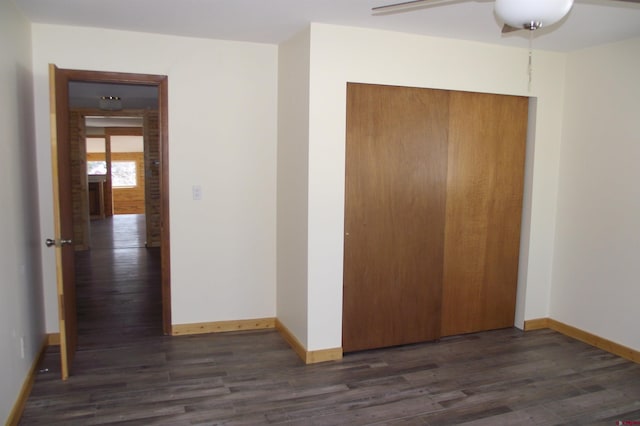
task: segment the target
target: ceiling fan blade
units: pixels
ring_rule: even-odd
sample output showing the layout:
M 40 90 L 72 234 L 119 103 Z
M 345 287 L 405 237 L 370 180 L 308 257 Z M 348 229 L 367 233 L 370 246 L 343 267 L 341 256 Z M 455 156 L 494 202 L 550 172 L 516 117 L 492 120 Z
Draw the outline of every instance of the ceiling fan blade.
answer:
M 519 28 L 504 24 L 502 28 L 502 34 L 510 33 L 513 32 L 522 30 L 525 28 Z
M 383 15 L 403 12 L 427 7 L 436 6 L 440 4 L 449 3 L 455 2 L 460 0 L 413 0 L 381 6 L 372 8 L 372 13 L 375 15 Z

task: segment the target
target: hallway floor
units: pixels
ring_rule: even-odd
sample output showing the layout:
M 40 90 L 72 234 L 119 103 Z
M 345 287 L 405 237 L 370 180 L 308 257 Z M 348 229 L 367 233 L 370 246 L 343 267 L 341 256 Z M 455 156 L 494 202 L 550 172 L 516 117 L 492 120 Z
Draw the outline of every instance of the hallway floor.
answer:
M 156 337 L 162 335 L 162 314 L 160 252 L 160 248 L 145 248 L 145 215 L 117 215 L 105 219 L 91 221 L 91 250 L 76 253 L 76 275 L 78 330 L 78 349 L 83 350 L 95 347 L 119 345 L 149 337 Z

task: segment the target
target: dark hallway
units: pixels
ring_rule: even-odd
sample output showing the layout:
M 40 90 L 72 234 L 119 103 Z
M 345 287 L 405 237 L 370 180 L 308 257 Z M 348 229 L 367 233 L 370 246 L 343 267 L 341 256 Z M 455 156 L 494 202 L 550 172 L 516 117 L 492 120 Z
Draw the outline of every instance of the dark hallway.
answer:
M 162 316 L 160 248 L 145 248 L 145 215 L 128 214 L 111 216 L 105 219 L 91 221 L 91 250 L 76 252 L 76 277 L 79 350 L 97 347 L 122 345 L 148 337 L 156 337 L 162 335 Z

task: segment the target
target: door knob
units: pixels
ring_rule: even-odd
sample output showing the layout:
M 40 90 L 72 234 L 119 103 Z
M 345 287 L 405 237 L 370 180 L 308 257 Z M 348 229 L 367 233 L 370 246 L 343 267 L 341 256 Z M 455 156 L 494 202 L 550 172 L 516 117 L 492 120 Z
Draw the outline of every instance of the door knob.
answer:
M 45 241 L 46 246 L 49 247 L 53 246 L 60 247 L 65 246 L 63 245 L 68 245 L 72 244 L 72 240 L 68 239 L 61 239 L 57 240 L 48 238 Z

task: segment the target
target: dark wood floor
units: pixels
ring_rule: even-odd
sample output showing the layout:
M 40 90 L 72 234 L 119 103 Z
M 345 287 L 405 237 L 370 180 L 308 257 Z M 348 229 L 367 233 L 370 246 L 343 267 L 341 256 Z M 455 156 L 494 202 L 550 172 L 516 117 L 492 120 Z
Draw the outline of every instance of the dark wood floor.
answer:
M 150 337 L 159 337 L 162 333 L 162 316 L 160 253 L 160 248 L 145 248 L 145 215 L 130 215 L 118 215 L 101 220 L 91 220 L 91 250 L 76 253 L 76 274 L 79 350 L 91 349 L 95 347 L 126 344 Z
M 425 425 L 472 424 L 477 425 L 582 425 L 589 424 L 614 425 L 619 421 L 640 421 L 640 366 L 549 330 L 526 332 L 508 329 L 444 339 L 438 343 L 422 344 L 350 354 L 340 361 L 305 366 L 275 331 L 241 332 L 212 335 L 161 337 L 128 346 L 78 352 L 74 376 L 64 383 L 59 380 L 58 354 L 50 348 L 41 367 L 50 370 L 38 376 L 24 413 L 22 424 L 70 425 L 113 424 L 145 425 L 156 424 L 258 425 L 263 424 L 326 425 L 392 424 Z
M 523 333 L 510 329 L 446 338 L 438 342 L 348 354 L 343 360 L 305 366 L 275 330 L 172 337 L 161 336 L 156 289 L 157 273 L 151 271 L 158 255 L 140 247 L 140 241 L 117 248 L 102 247 L 97 238 L 90 259 L 96 270 L 86 271 L 85 286 L 94 285 L 94 290 L 80 290 L 82 334 L 72 376 L 65 383 L 60 380 L 59 353 L 54 346 L 47 350 L 21 420 L 22 425 L 162 424 L 169 425 L 250 425 L 273 424 L 310 425 L 363 425 L 367 424 L 428 425 L 472 424 L 477 425 L 595 425 L 640 424 L 640 366 L 547 329 Z M 113 272 L 96 267 L 110 262 L 115 266 Z M 118 303 L 109 309 L 99 302 L 109 299 Z

